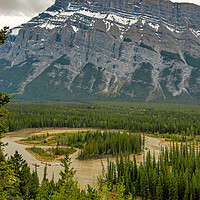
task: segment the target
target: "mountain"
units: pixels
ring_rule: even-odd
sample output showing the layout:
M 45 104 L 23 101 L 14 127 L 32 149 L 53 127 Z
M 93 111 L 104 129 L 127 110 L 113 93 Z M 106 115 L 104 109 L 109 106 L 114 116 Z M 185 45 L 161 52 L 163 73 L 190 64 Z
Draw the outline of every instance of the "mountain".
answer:
M 200 100 L 200 6 L 186 3 L 173 3 L 167 0 L 56 0 L 55 4 L 28 22 L 12 29 L 5 45 L 0 45 L 0 91 L 14 94 L 14 99 L 33 100 L 103 100 L 107 99 L 114 100 L 147 101 L 188 101 L 192 102 Z

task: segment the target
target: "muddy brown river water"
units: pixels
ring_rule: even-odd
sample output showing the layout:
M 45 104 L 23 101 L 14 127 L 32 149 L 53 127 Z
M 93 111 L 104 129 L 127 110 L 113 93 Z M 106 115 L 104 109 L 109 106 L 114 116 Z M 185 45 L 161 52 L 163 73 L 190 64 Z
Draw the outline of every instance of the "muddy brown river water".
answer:
M 89 184 L 93 186 L 95 186 L 97 182 L 97 178 L 102 172 L 102 165 L 103 163 L 105 170 L 107 166 L 107 158 L 92 160 L 86 160 L 82 161 L 77 159 L 78 152 L 76 152 L 70 156 L 72 160 L 72 164 L 71 167 L 73 167 L 76 171 L 76 177 L 79 185 L 83 188 L 87 186 L 87 184 Z M 23 135 L 18 135 L 17 137 L 8 135 L 2 139 L 3 144 L 4 143 L 9 143 L 7 144 L 9 145 L 4 148 L 4 153 L 7 154 L 7 157 L 14 154 L 14 153 L 17 149 L 18 151 L 28 163 L 32 171 L 35 167 L 34 164 L 38 164 L 37 170 L 39 177 L 40 181 L 41 181 L 43 177 L 44 167 L 45 164 L 43 162 L 39 161 L 26 151 L 26 148 L 30 146 L 26 145 L 20 144 L 14 142 L 23 138 Z M 164 144 L 157 138 L 147 137 L 146 135 L 145 142 L 145 147 L 144 154 L 136 156 L 137 162 L 141 162 L 148 151 L 150 150 L 151 154 L 155 153 L 156 159 L 157 160 L 161 150 L 161 147 L 164 147 Z M 51 179 L 53 174 L 54 174 L 54 179 L 56 182 L 59 178 L 59 172 L 64 169 L 63 168 L 60 164 L 60 162 L 48 162 L 47 173 L 47 178 Z M 110 160 L 115 160 L 115 158 L 110 158 Z

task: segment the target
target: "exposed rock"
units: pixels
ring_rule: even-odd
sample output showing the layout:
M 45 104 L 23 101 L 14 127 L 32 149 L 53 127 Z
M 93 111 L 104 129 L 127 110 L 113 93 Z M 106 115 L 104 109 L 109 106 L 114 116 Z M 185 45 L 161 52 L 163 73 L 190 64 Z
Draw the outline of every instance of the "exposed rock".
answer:
M 5 45 L 0 47 L 0 89 L 9 93 L 14 93 L 16 98 L 35 100 L 65 100 L 112 99 L 121 99 L 142 101 L 163 100 L 171 100 L 184 96 L 199 100 L 200 92 L 200 7 L 192 4 L 178 3 L 173 3 L 169 1 L 157 0 L 56 0 L 55 4 L 28 22 L 11 30 L 10 36 Z

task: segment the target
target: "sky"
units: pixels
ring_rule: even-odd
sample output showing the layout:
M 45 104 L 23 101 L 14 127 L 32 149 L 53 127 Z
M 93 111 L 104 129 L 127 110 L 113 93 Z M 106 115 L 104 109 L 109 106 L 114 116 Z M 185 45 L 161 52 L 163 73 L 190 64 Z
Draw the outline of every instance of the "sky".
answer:
M 36 16 L 47 8 L 53 4 L 54 4 L 55 0 L 0 0 L 0 29 L 5 26 L 9 26 L 11 28 L 27 22 L 32 18 Z M 170 0 L 173 2 L 187 2 L 194 3 L 198 5 L 200 5 L 200 0 Z
M 9 26 L 11 28 L 20 25 L 20 24 L 28 22 L 29 20 L 45 10 L 53 4 L 54 4 L 55 0 L 0 0 L 0 29 L 5 26 Z

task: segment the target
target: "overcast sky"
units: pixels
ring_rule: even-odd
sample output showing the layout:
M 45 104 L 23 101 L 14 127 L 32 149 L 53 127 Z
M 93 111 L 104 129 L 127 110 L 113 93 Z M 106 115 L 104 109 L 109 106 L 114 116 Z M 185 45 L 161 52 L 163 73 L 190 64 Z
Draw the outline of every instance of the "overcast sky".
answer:
M 2 28 L 4 26 L 8 26 L 11 28 L 15 26 L 19 25 L 28 21 L 33 17 L 39 15 L 37 14 L 43 11 L 50 6 L 56 1 L 54 0 L 0 0 L 0 28 Z M 194 3 L 198 5 L 200 5 L 200 0 L 172 0 L 170 1 L 177 2 L 189 2 Z
M 28 21 L 33 17 L 39 15 L 37 14 L 43 11 L 50 6 L 56 1 L 54 0 L 0 0 L 0 28 L 2 28 L 4 26 L 10 26 L 10 28 L 19 25 Z

